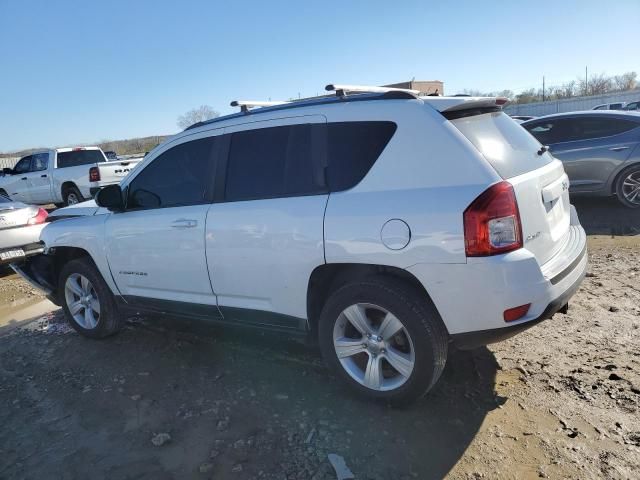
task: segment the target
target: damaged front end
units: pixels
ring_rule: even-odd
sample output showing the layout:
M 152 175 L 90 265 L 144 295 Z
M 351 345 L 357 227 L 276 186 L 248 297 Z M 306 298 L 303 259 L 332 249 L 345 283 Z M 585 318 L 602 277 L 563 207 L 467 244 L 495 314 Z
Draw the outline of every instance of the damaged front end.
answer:
M 23 262 L 11 264 L 11 268 L 28 282 L 32 286 L 45 292 L 47 298 L 55 304 L 61 306 L 57 296 L 57 290 L 55 286 L 55 265 L 53 256 L 43 253 L 25 259 Z

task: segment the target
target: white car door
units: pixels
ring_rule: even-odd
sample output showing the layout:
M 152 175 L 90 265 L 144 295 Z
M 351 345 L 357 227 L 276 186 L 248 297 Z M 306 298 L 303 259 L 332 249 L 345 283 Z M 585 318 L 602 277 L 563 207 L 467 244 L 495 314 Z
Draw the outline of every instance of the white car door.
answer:
M 12 200 L 27 203 L 31 202 L 30 191 L 28 181 L 28 173 L 30 172 L 32 156 L 30 155 L 19 160 L 15 166 L 13 175 L 8 176 L 4 189 Z
M 30 172 L 26 174 L 30 197 L 30 202 L 34 204 L 46 204 L 52 202 L 51 193 L 51 186 L 48 169 L 49 161 L 49 152 L 37 153 L 32 155 L 32 159 Z
M 112 275 L 121 294 L 129 304 L 138 308 L 175 314 L 194 314 L 206 317 L 218 317 L 219 313 L 207 270 L 205 247 L 205 224 L 211 198 L 216 139 L 212 136 L 169 146 L 141 170 L 125 186 L 127 207 L 125 212 L 111 214 L 105 223 L 106 253 Z
M 310 276 L 315 267 L 324 263 L 323 218 L 328 196 L 324 177 L 323 134 L 326 121 L 325 116 L 305 116 L 238 125 L 225 128 L 224 138 L 228 145 L 227 161 L 216 187 L 216 201 L 210 208 L 207 219 L 206 238 L 207 262 L 220 309 L 226 320 L 291 328 L 302 327 L 307 316 L 307 289 Z

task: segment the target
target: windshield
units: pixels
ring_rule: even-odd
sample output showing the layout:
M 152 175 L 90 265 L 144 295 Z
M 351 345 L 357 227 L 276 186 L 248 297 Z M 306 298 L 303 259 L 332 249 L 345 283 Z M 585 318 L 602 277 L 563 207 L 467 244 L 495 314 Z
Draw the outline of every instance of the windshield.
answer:
M 503 112 L 494 112 L 460 118 L 451 121 L 466 138 L 471 141 L 474 145 L 492 165 L 499 175 L 506 179 L 537 169 L 549 163 L 553 158 L 547 155 L 540 155 L 536 153 L 540 148 L 540 143 L 522 127 Z

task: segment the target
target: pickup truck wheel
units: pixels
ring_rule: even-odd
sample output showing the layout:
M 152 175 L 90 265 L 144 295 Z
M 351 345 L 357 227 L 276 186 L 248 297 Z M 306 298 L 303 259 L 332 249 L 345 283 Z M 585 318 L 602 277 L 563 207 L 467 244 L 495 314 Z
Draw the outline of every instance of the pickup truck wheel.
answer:
M 59 298 L 68 321 L 74 329 L 84 336 L 92 338 L 102 338 L 113 334 L 120 330 L 123 323 L 121 319 L 112 293 L 95 266 L 89 258 L 82 258 L 71 261 L 64 266 L 59 277 Z
M 622 172 L 619 176 L 616 183 L 616 193 L 619 200 L 623 205 L 629 208 L 640 208 L 640 163 Z
M 448 334 L 433 303 L 426 296 L 409 285 L 382 277 L 371 277 L 341 287 L 330 296 L 324 307 L 319 320 L 319 342 L 325 361 L 346 384 L 361 395 L 398 405 L 406 404 L 426 394 L 438 380 L 445 366 L 448 346 Z
M 83 198 L 79 190 L 74 185 L 65 189 L 63 193 L 64 202 L 68 206 L 76 204 L 82 202 Z

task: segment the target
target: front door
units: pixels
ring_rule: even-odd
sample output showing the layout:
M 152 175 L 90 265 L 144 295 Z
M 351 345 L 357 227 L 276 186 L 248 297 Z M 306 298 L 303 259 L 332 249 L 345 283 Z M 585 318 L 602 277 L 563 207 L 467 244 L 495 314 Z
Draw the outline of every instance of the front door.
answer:
M 129 304 L 142 310 L 149 310 L 189 316 L 218 317 L 217 301 L 210 282 L 205 253 L 205 234 L 206 218 L 212 192 L 215 137 L 209 137 L 170 146 L 147 164 L 126 186 L 126 211 L 111 214 L 106 222 L 107 256 L 112 275 L 121 294 Z
M 28 156 L 19 160 L 14 169 L 13 175 L 8 176 L 4 188 L 8 195 L 12 200 L 27 203 L 31 200 L 28 182 L 28 174 L 30 170 L 32 156 Z

